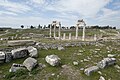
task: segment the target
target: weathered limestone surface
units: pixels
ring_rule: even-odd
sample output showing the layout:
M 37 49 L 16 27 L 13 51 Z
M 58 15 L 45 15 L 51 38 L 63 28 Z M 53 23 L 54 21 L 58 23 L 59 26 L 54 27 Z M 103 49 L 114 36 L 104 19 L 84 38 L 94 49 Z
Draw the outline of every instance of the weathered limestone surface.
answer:
M 84 73 L 88 76 L 90 76 L 91 73 L 96 71 L 100 68 L 96 66 L 91 66 L 93 67 L 90 67 L 84 70 Z
M 104 80 L 106 79 L 102 76 L 100 76 L 99 80 Z
M 38 53 L 37 49 L 31 46 L 30 46 L 27 48 L 29 53 L 30 53 L 29 56 L 32 57 L 38 57 Z
M 23 64 L 30 72 L 37 64 L 37 60 L 33 58 L 30 57 L 26 59 L 23 63 Z
M 59 64 L 60 62 L 60 58 L 56 55 L 49 55 L 47 56 L 46 56 L 45 60 L 47 60 L 45 61 L 51 65 L 51 66 L 55 66 Z
M 13 59 L 25 57 L 29 54 L 28 50 L 25 48 L 17 48 L 19 49 L 15 49 L 11 51 L 12 53 Z
M 98 67 L 102 69 L 108 66 L 113 65 L 116 63 L 116 59 L 114 58 L 104 58 L 104 59 L 100 61 L 97 65 Z
M 4 63 L 5 57 L 5 53 L 1 51 L 0 52 L 0 63 Z
M 79 63 L 75 61 L 74 60 L 73 65 L 77 66 Z
M 12 59 L 12 53 L 10 52 L 5 52 L 5 57 L 6 55 L 5 62 L 10 62 Z
M 61 46 L 60 47 L 59 45 L 58 50 L 62 51 L 60 50 L 65 50 L 65 48 Z
M 25 69 L 24 66 L 25 65 L 13 63 L 10 69 L 9 68 L 9 72 L 16 72 L 16 71 L 21 69 Z

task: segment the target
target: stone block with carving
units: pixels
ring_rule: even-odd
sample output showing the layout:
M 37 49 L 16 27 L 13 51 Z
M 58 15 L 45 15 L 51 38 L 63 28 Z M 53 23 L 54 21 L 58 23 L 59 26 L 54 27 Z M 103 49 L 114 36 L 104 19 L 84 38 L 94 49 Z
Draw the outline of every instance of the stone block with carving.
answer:
M 26 59 L 23 63 L 23 64 L 30 72 L 37 64 L 37 60 L 33 58 L 30 57 Z
M 25 69 L 24 65 L 20 64 L 13 63 L 10 69 L 9 68 L 9 72 L 16 72 L 16 71 L 21 69 Z
M 19 49 L 15 49 L 11 51 L 12 53 L 13 59 L 26 57 L 29 53 L 27 49 L 25 48 L 17 48 Z

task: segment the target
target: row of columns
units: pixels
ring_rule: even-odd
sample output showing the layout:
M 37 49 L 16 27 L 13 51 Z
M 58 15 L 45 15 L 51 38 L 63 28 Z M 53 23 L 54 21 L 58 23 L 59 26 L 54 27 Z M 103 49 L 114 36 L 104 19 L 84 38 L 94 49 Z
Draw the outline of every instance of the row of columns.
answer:
M 83 26 L 83 30 L 82 41 L 85 41 L 85 29 L 86 25 L 84 21 L 83 22 L 83 18 L 82 20 L 78 20 L 76 28 L 76 39 L 78 39 L 78 28 L 82 25 Z
M 61 23 L 59 21 L 57 24 L 57 21 L 53 21 L 51 25 L 50 23 L 50 39 L 52 36 L 52 26 L 54 26 L 54 38 L 56 38 L 56 25 L 58 24 L 59 29 L 58 34 L 59 39 L 61 39 Z
M 61 39 L 61 23 L 56 21 L 53 21 L 51 25 L 50 23 L 50 39 L 52 36 L 51 37 L 52 33 L 52 26 L 54 26 L 54 38 L 56 38 L 56 26 L 57 24 L 59 28 L 58 33 L 58 38 Z M 78 29 L 82 24 L 83 26 L 83 32 L 82 39 L 84 42 L 85 38 L 85 29 L 86 25 L 84 21 L 82 20 L 78 20 L 76 28 L 76 34 L 75 39 L 78 39 Z M 63 39 L 65 39 L 65 34 L 66 36 L 65 32 L 63 35 Z M 69 33 L 69 39 L 71 39 L 71 33 Z

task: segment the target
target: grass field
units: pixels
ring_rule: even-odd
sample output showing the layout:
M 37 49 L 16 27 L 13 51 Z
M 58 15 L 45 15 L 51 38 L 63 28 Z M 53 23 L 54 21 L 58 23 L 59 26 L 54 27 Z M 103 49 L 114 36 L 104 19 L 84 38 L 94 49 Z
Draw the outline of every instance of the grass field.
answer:
M 106 68 L 102 70 L 98 70 L 103 74 L 99 74 L 98 72 L 93 73 L 91 76 L 86 76 L 82 70 L 79 69 L 84 68 L 85 68 L 89 67 L 94 66 L 100 61 L 104 58 L 107 57 L 108 54 L 113 54 L 117 55 L 115 57 L 117 61 L 116 65 L 120 66 L 120 41 L 109 41 L 105 42 L 101 42 L 100 44 L 96 45 L 84 45 L 80 47 L 65 47 L 65 50 L 63 51 L 58 51 L 57 49 L 51 50 L 53 49 L 48 50 L 38 49 L 39 58 L 35 58 L 39 61 L 37 62 L 40 63 L 45 64 L 47 66 L 45 68 L 41 69 L 38 67 L 35 68 L 30 72 L 26 70 L 22 70 L 18 71 L 15 73 L 9 73 L 9 70 L 12 64 L 15 63 L 22 64 L 23 62 L 27 57 L 26 58 L 18 59 L 13 60 L 9 63 L 0 64 L 0 80 L 99 80 L 99 77 L 102 76 L 107 80 L 120 80 L 120 69 L 115 68 L 113 64 L 113 66 L 106 67 Z M 54 54 L 58 55 L 61 59 L 61 65 L 59 66 L 53 67 L 46 63 L 45 58 L 47 55 L 51 55 L 49 54 Z M 15 34 L 14 35 L 18 34 L 21 35 L 24 33 L 42 33 L 47 34 L 48 32 L 49 31 L 31 30 L 22 30 L 18 32 L 16 30 L 12 30 L 10 31 L 12 34 L 8 34 L 5 36 L 9 36 L 13 34 Z M 59 41 L 46 40 L 46 41 L 41 39 L 39 41 L 47 43 L 59 43 L 61 42 Z M 99 33 L 96 29 L 94 32 L 90 31 L 89 30 L 88 36 L 89 34 L 98 33 L 99 35 L 100 31 Z M 76 66 L 73 65 L 73 61 L 76 61 L 80 64 Z M 65 69 L 61 67 L 63 65 L 67 65 L 68 68 Z M 10 47 L 4 46 L 0 46 L 0 48 L 8 48 Z M 4 42 L 0 42 L 1 44 L 6 43 L 6 41 L 2 41 Z M 89 56 L 89 61 L 84 61 L 84 59 L 88 59 Z M 60 43 L 65 43 L 67 41 L 63 41 Z M 69 30 L 68 32 L 65 33 L 69 33 Z M 108 47 L 110 49 L 108 50 Z M 99 49 L 101 50 L 96 50 Z M 82 60 L 83 62 L 80 61 Z M 2 35 L 1 37 L 3 37 Z M 74 33 L 75 35 L 75 32 Z
M 13 60 L 13 61 L 9 63 L 5 63 L 0 65 L 0 75 L 3 76 L 7 75 L 6 76 L 5 78 L 1 78 L 0 80 L 8 79 L 21 80 L 47 80 L 45 79 L 52 80 L 85 80 L 98 80 L 100 76 L 101 75 L 96 72 L 94 73 L 90 76 L 89 77 L 84 74 L 83 71 L 80 71 L 80 68 L 85 68 L 96 65 L 96 63 L 103 59 L 103 58 L 107 57 L 107 54 L 112 54 L 116 54 L 117 64 L 118 65 L 120 66 L 120 49 L 120 45 L 117 45 L 117 43 L 110 42 L 106 42 L 104 45 L 104 47 L 96 46 L 90 46 L 73 47 L 67 47 L 66 46 L 65 51 L 51 50 L 39 50 L 39 57 L 37 58 L 38 62 L 46 65 L 46 67 L 42 69 L 39 69 L 39 67 L 37 67 L 31 72 L 26 71 L 22 71 L 12 74 L 8 72 L 10 67 L 11 67 L 12 63 L 18 63 L 22 64 L 23 62 L 26 58 Z M 63 68 L 59 66 L 57 67 L 53 67 L 46 63 L 44 59 L 48 54 L 54 54 L 58 55 L 61 59 L 61 65 L 67 65 L 69 66 L 68 71 L 66 74 L 66 72 Z M 110 79 L 113 80 L 120 80 L 120 72 L 116 71 L 119 69 L 117 69 L 113 66 L 111 66 L 99 71 L 103 72 L 102 73 L 102 76 L 104 76 L 106 80 Z M 88 56 L 92 59 L 87 62 L 80 62 L 82 60 L 87 59 Z M 108 53 L 106 47 L 109 47 L 107 46 L 111 46 L 111 50 L 113 50 L 109 53 Z M 78 66 L 74 66 L 73 63 L 73 61 L 76 61 L 80 63 L 79 64 Z M 95 53 L 96 49 L 100 49 L 101 50 L 96 52 L 98 53 Z M 79 52 L 81 50 L 84 52 Z M 64 71 L 63 72 L 65 73 L 63 73 L 61 72 Z M 31 75 L 31 76 L 29 75 L 30 73 Z M 80 54 L 82 55 L 77 55 Z M 70 71 L 69 69 L 70 67 Z M 21 73 L 23 74 L 20 74 Z M 53 74 L 55 75 L 52 75 Z

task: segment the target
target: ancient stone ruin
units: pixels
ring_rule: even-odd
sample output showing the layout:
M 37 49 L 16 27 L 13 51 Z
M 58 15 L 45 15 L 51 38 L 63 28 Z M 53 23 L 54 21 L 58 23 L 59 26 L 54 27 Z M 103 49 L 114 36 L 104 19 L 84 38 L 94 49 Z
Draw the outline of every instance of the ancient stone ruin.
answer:
M 45 59 L 46 61 L 46 62 L 50 64 L 52 66 L 56 66 L 60 64 L 60 58 L 56 55 L 48 55 L 48 57 L 47 55 Z

